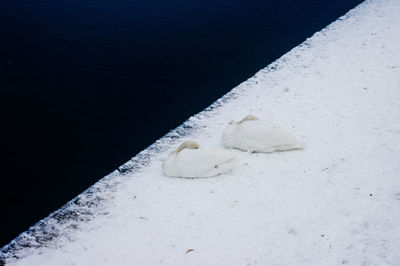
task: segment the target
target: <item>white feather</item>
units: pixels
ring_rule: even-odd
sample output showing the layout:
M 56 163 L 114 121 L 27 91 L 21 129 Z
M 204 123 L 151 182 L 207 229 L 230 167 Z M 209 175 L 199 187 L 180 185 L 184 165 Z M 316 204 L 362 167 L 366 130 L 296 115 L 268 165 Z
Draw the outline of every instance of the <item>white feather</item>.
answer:
M 284 151 L 289 150 L 302 148 L 304 146 L 297 141 L 293 135 L 278 125 L 268 123 L 250 115 L 239 122 L 228 125 L 223 134 L 222 141 L 224 145 L 231 148 L 235 148 L 247 151 L 264 152 Z
M 178 149 L 171 153 L 169 157 L 165 160 L 162 167 L 165 175 L 175 177 L 185 177 L 190 178 L 215 176 L 226 172 L 235 166 L 238 160 L 237 155 L 232 151 L 221 149 L 194 148 L 186 147 L 182 148 L 184 142 Z

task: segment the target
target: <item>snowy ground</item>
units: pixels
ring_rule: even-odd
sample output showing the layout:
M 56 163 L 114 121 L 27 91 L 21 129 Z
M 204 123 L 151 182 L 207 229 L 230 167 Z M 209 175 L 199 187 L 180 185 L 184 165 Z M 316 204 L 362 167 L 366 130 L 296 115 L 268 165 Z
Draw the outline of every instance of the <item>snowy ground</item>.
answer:
M 61 209 L 36 225 L 1 250 L 1 256 L 7 265 L 266 265 L 400 265 L 400 0 L 371 0 L 362 4 L 233 90 L 206 110 L 188 120 L 185 124 L 173 131 Z M 224 128 L 232 120 L 237 120 L 250 113 L 284 126 L 307 145 L 306 149 L 268 154 L 247 154 L 232 172 L 214 178 L 198 179 L 167 178 L 161 174 L 162 160 L 183 140 L 196 140 L 204 147 L 221 147 L 221 136 Z

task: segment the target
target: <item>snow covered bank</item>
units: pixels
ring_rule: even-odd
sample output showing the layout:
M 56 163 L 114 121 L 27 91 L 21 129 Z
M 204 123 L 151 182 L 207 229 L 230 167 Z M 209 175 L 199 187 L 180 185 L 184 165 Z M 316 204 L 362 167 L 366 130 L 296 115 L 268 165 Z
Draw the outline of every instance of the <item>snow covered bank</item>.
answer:
M 400 265 L 400 0 L 378 0 L 365 2 L 236 88 L 203 112 L 193 117 L 77 198 L 2 249 L 1 256 L 7 265 L 271 265 Z M 212 178 L 198 179 L 167 178 L 161 174 L 161 162 L 182 140 L 194 139 L 203 146 L 220 147 L 222 131 L 231 120 L 237 120 L 250 113 L 279 124 L 288 129 L 302 142 L 308 144 L 305 150 L 267 154 L 248 154 L 231 173 Z

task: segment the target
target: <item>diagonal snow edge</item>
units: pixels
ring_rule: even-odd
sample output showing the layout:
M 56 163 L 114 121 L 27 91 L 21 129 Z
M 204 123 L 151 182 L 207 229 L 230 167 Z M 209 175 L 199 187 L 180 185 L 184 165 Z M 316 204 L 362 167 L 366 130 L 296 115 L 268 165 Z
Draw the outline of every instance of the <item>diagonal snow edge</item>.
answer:
M 122 183 L 126 174 L 131 173 L 140 172 L 149 162 L 150 158 L 159 153 L 169 149 L 175 146 L 201 126 L 200 120 L 214 116 L 221 107 L 231 100 L 237 98 L 246 88 L 247 84 L 257 82 L 266 78 L 268 73 L 276 71 L 285 66 L 288 60 L 295 60 L 297 53 L 304 49 L 312 46 L 313 39 L 317 36 L 323 35 L 332 28 L 348 20 L 351 16 L 355 14 L 371 1 L 366 1 L 348 12 L 329 25 L 306 40 L 298 46 L 294 48 L 280 58 L 270 64 L 217 100 L 204 110 L 197 114 L 191 117 L 181 125 L 171 131 L 151 145 L 139 153 L 130 160 L 108 175 L 104 177 L 79 195 L 51 214 L 38 222 L 9 243 L 0 250 L 0 259 L 7 260 L 11 258 L 19 258 L 18 253 L 19 249 L 36 248 L 43 246 L 51 246 L 56 238 L 60 236 L 67 237 L 68 233 L 75 230 L 79 226 L 79 222 L 90 220 L 96 218 L 92 215 L 101 215 L 102 213 L 98 211 L 104 206 L 106 199 L 101 195 L 107 192 L 114 189 Z
M 69 239 L 84 223 L 103 215 L 108 215 L 107 207 L 111 204 L 107 194 L 118 190 L 128 179 L 137 177 L 150 164 L 152 160 L 173 147 L 183 140 L 189 137 L 198 136 L 219 113 L 223 111 L 224 106 L 240 98 L 254 98 L 253 91 L 255 86 L 262 83 L 273 87 L 278 82 L 286 83 L 281 77 L 285 78 L 302 67 L 306 68 L 308 64 L 312 64 L 317 59 L 309 51 L 313 49 L 319 50 L 323 46 L 329 45 L 329 40 L 336 41 L 335 31 L 348 27 L 357 22 L 359 18 L 372 9 L 378 9 L 383 6 L 391 4 L 396 7 L 396 1 L 388 1 L 370 0 L 359 5 L 321 31 L 316 33 L 310 38 L 265 68 L 261 70 L 249 79 L 233 89 L 206 109 L 190 118 L 180 126 L 173 130 L 137 155 L 113 172 L 102 179 L 58 210 L 52 213 L 46 218 L 40 221 L 0 250 L 0 259 L 8 262 L 12 262 L 34 253 L 36 249 L 45 247 L 52 248 L 58 248 L 63 245 L 61 239 Z M 277 79 L 278 73 L 282 74 Z

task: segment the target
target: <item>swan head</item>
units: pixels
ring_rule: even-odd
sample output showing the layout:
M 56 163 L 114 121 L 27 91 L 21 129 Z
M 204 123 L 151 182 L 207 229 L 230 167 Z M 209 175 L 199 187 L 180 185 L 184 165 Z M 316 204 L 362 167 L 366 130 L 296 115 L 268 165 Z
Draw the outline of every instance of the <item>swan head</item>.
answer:
M 253 115 L 248 115 L 245 117 L 236 124 L 241 124 L 242 122 L 256 120 L 260 120 L 259 118 Z
M 197 142 L 193 141 L 186 141 L 182 143 L 174 152 L 174 153 L 178 153 L 184 149 L 196 149 L 200 148 L 200 146 Z

